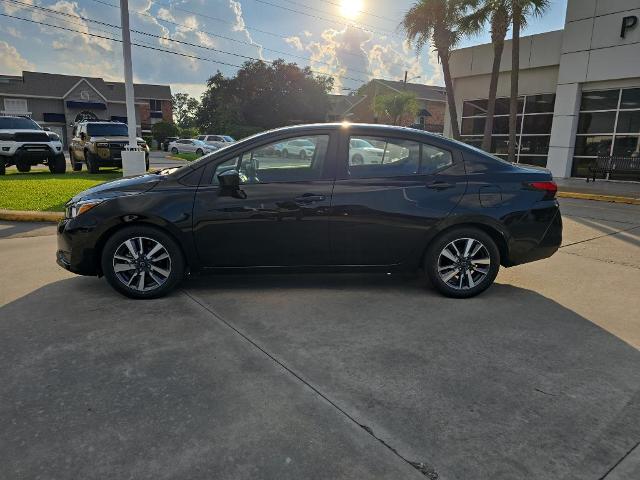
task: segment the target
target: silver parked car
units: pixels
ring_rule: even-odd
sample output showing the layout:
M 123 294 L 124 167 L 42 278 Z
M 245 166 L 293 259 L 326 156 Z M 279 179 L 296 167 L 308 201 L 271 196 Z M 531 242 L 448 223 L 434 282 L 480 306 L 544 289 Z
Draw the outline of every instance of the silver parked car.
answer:
M 201 156 L 218 150 L 218 147 L 206 143 L 197 139 L 179 139 L 169 143 L 168 149 L 172 154 L 183 153 L 195 153 Z
M 205 142 L 210 145 L 216 146 L 217 148 L 221 148 L 229 145 L 237 141 L 232 137 L 227 135 L 200 135 L 197 139 Z

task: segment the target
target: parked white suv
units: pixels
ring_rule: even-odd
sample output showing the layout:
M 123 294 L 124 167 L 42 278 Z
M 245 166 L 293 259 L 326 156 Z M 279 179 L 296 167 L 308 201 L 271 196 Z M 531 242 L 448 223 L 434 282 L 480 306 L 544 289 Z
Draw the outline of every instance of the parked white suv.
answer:
M 47 164 L 51 173 L 66 173 L 66 162 L 60 137 L 56 133 L 44 130 L 34 121 L 29 118 L 16 116 L 0 116 L 0 175 L 4 175 L 7 166 L 15 165 L 20 172 L 28 172 L 34 164 Z

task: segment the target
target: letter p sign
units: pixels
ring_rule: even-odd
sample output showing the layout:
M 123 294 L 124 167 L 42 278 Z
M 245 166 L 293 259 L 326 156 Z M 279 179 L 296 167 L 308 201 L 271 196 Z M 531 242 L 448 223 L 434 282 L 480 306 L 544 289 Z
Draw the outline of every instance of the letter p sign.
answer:
M 623 18 L 621 33 L 621 38 L 626 38 L 627 32 L 632 29 L 636 27 L 638 23 L 638 17 L 636 16 L 628 16 Z

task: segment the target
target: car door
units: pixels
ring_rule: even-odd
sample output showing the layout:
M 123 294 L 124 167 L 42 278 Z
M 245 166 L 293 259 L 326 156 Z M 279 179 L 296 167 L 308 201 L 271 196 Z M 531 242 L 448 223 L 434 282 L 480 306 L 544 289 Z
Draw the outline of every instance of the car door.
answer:
M 408 133 L 391 137 L 378 134 L 379 130 L 370 131 L 358 131 L 353 129 L 340 141 L 339 161 L 331 208 L 330 235 L 332 254 L 332 263 L 339 265 L 397 265 L 423 251 L 431 228 L 449 215 L 461 199 L 466 190 L 467 180 L 462 157 L 460 153 L 435 139 L 420 135 L 416 137 Z M 361 162 L 350 150 L 357 147 L 362 139 L 383 152 L 381 159 L 375 163 Z
M 327 264 L 329 256 L 328 216 L 333 185 L 331 170 L 336 147 L 335 134 L 324 130 L 303 135 L 316 145 L 314 156 L 305 158 L 283 158 L 277 155 L 274 145 L 287 139 L 277 138 L 231 153 L 211 164 L 203 175 L 203 183 L 198 190 L 194 205 L 194 229 L 195 241 L 202 264 L 208 267 L 298 266 Z M 218 186 L 218 174 L 230 169 L 237 169 L 241 178 L 240 191 L 228 192 Z

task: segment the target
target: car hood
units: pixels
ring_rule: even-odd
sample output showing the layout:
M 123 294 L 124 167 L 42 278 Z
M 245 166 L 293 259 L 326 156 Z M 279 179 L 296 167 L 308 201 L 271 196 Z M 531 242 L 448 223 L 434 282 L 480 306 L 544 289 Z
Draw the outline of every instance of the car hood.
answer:
M 127 143 L 128 141 L 128 137 L 120 136 L 103 136 L 99 137 L 95 136 L 97 137 L 91 137 L 91 141 L 94 142 L 110 142 Z M 142 138 L 138 137 L 136 138 L 137 142 L 141 142 L 145 141 Z
M 143 193 L 151 189 L 163 180 L 164 176 L 156 174 L 151 173 L 138 176 L 126 177 L 101 184 L 79 193 L 70 200 L 71 203 L 83 200 L 112 198 L 119 196 Z

